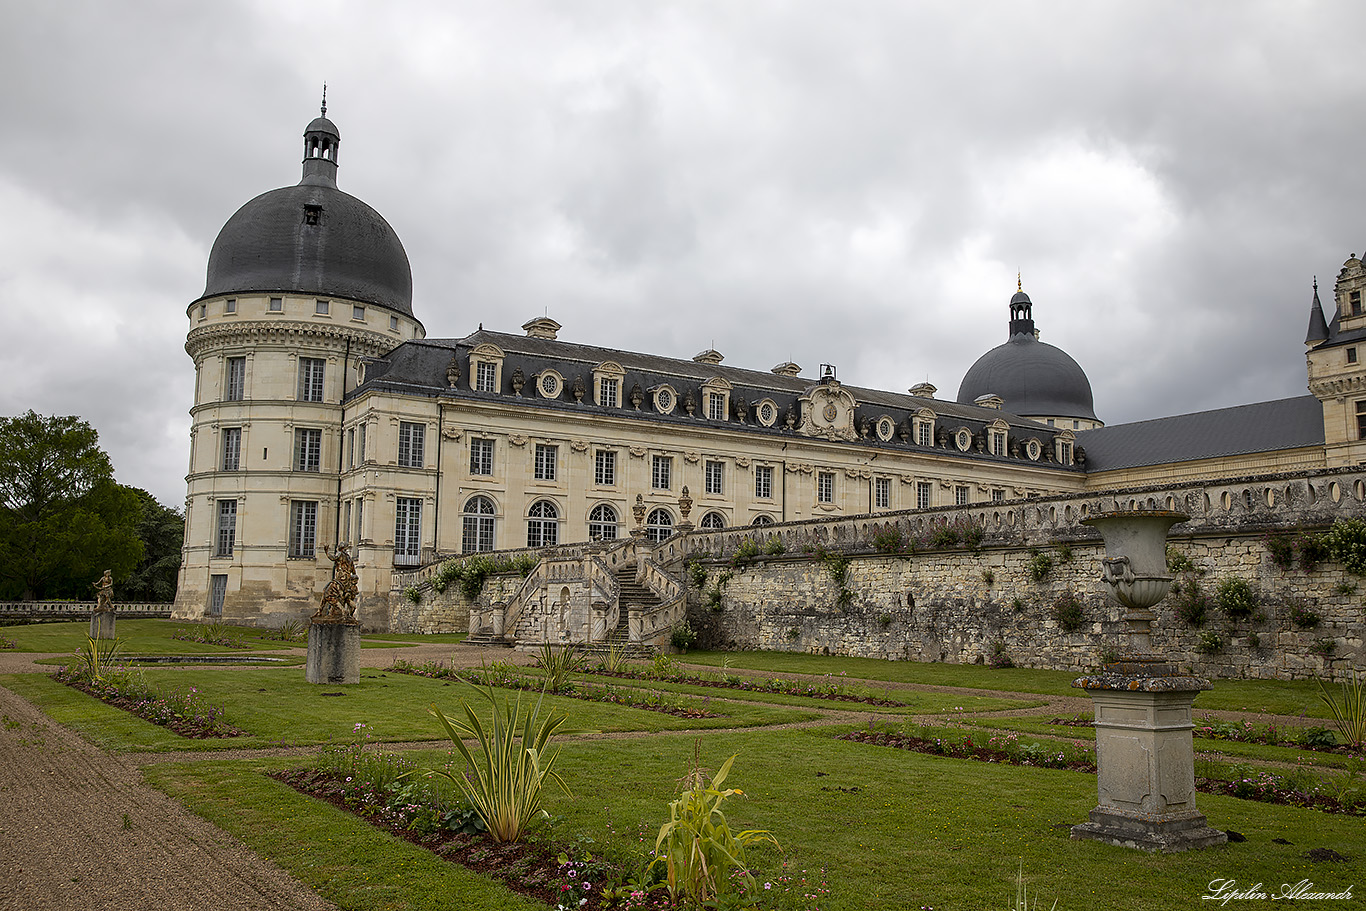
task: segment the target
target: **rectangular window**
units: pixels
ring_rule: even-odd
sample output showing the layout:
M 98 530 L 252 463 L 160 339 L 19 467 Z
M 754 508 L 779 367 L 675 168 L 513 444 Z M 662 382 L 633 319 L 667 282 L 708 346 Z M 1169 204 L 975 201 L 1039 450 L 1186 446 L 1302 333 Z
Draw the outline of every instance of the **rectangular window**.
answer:
M 350 541 L 351 524 L 352 520 L 352 501 L 346 500 L 343 504 L 343 520 L 341 524 L 342 534 L 345 541 Z
M 917 483 L 917 509 L 926 509 L 930 508 L 932 499 L 932 483 L 922 481 Z
M 1058 458 L 1061 465 L 1070 465 L 1072 462 L 1072 443 L 1067 441 L 1060 441 L 1058 448 Z
M 955 505 L 960 506 L 964 506 L 969 505 L 969 488 L 964 485 L 957 485 L 955 488 Z
M 475 391 L 484 392 L 492 393 L 497 392 L 497 363 L 482 361 L 476 365 L 476 378 Z
M 227 574 L 213 574 L 211 578 L 211 592 L 207 612 L 209 616 L 221 616 L 225 602 L 227 583 Z
M 359 427 L 359 431 L 357 447 L 357 455 L 361 464 L 364 464 L 366 457 L 366 424 L 362 423 Z
M 320 358 L 301 358 L 299 360 L 299 375 L 298 400 L 306 402 L 323 402 L 325 360 Z
M 279 297 L 270 297 L 268 308 L 269 312 L 283 312 L 283 300 Z
M 295 471 L 320 472 L 321 429 L 296 428 L 295 433 Z
M 534 476 L 536 480 L 552 481 L 556 480 L 557 472 L 557 447 L 553 445 L 537 444 L 535 452 Z
M 1356 414 L 1358 434 L 1358 439 L 1366 439 L 1366 400 L 1356 402 Z
M 601 486 L 615 486 L 616 452 L 611 450 L 600 450 L 595 451 L 595 484 Z
M 1348 347 L 1346 350 L 1346 363 L 1353 364 L 1357 363 L 1357 349 L 1354 347 Z
M 711 392 L 707 394 L 707 403 L 708 419 L 715 421 L 726 421 L 725 397 L 724 394 L 720 393 Z
M 880 477 L 874 479 L 874 508 L 881 509 L 888 509 L 891 505 L 891 490 L 892 486 L 890 478 Z
M 817 476 L 817 503 L 833 503 L 834 499 L 834 474 L 831 472 L 819 472 Z
M 237 307 L 237 303 L 236 299 L 227 299 L 225 302 L 225 312 L 228 314 L 232 314 L 236 313 Z
M 363 523 L 364 501 L 363 497 L 355 499 L 355 536 L 354 540 L 358 543 L 362 540 L 363 534 Z
M 355 468 L 355 455 L 356 433 L 355 428 L 351 428 L 348 432 L 347 437 L 348 459 L 348 468 Z
M 704 485 L 705 493 L 709 494 L 720 495 L 724 493 L 723 474 L 723 464 L 718 461 L 706 461 L 705 466 L 705 476 Z
M 470 474 L 475 475 L 493 475 L 493 463 L 494 441 L 490 439 L 473 438 L 470 442 Z
M 422 504 L 420 499 L 413 498 L 397 497 L 396 502 L 395 536 L 394 543 L 394 560 L 395 564 L 417 565 L 420 561 L 421 510 Z
M 463 516 L 462 553 L 488 552 L 494 550 L 494 515 L 467 513 Z
M 238 503 L 236 499 L 218 500 L 218 514 L 217 529 L 214 553 L 214 557 L 232 557 L 234 552 Z
M 933 424 L 929 421 L 922 420 L 916 423 L 917 445 L 924 447 L 933 447 Z
M 329 301 L 323 300 L 315 300 L 315 313 L 318 315 L 328 315 L 330 310 Z
M 365 319 L 365 307 L 360 305 L 353 305 L 353 320 L 364 321 Z
M 1005 492 L 1001 489 L 993 489 L 991 493 L 992 502 L 1003 502 L 1005 499 Z
M 991 438 L 991 451 L 994 456 L 1004 457 L 1006 454 L 1006 448 L 1007 436 L 1005 432 L 997 431 L 993 431 L 990 436 Z
M 399 322 L 397 316 L 390 316 L 389 323 L 389 327 L 391 331 L 396 331 L 399 327 Z
M 290 502 L 290 522 L 288 555 L 293 558 L 313 558 L 315 555 L 318 501 L 303 501 L 295 500 Z
M 240 467 L 241 443 L 241 428 L 231 427 L 222 429 L 222 456 L 221 471 L 238 471 Z
M 425 425 L 408 422 L 400 422 L 397 464 L 402 467 L 419 468 L 424 467 Z
M 204 320 L 207 315 L 207 304 L 201 304 L 199 308 L 198 317 L 200 320 Z
M 618 398 L 619 380 L 612 378 L 604 378 L 600 380 L 599 389 L 599 405 L 602 407 L 617 407 L 618 403 Z
M 668 490 L 671 486 L 671 479 L 672 457 L 655 455 L 652 460 L 652 488 Z
M 773 471 L 772 466 L 755 466 L 755 499 L 772 499 Z
M 243 401 L 244 395 L 246 357 L 229 357 L 227 361 L 227 368 L 224 401 Z
M 1362 300 L 1361 293 L 1359 290 L 1350 292 L 1349 297 L 1350 314 L 1354 316 L 1362 314 Z

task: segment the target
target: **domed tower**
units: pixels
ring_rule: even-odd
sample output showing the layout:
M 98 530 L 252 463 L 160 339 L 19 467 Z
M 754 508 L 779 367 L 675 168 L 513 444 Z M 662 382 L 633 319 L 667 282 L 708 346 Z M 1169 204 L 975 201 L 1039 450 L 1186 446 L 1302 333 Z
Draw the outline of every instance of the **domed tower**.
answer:
M 957 402 L 970 405 L 983 396 L 1000 396 L 1006 411 L 1068 430 L 1082 430 L 1103 426 L 1094 413 L 1092 392 L 1088 378 L 1077 362 L 1059 348 L 1039 341 L 1032 315 L 1032 302 L 1021 286 L 1010 300 L 1009 340 L 980 357 L 967 372 L 958 391 Z
M 356 416 L 346 415 L 342 397 L 357 385 L 360 358 L 381 356 L 403 341 L 425 337 L 423 325 L 413 316 L 411 269 L 400 239 L 378 211 L 337 188 L 339 130 L 326 116 L 325 99 L 321 114 L 305 128 L 302 178 L 297 185 L 272 190 L 247 202 L 224 224 L 210 252 L 204 294 L 189 305 L 186 349 L 196 369 L 186 510 L 186 532 L 175 617 L 193 618 L 207 615 L 267 624 L 310 615 L 332 571 L 322 547 L 343 540 L 339 499 L 343 456 L 357 457 L 343 451 L 343 423 L 356 430 Z M 365 462 L 365 433 L 361 432 L 359 460 Z

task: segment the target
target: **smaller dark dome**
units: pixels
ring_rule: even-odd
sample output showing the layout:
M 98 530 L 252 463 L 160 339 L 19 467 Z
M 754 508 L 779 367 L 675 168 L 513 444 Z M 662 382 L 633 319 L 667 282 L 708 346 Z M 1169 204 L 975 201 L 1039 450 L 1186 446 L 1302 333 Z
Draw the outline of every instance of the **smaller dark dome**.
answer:
M 1016 292 L 1012 297 L 1010 303 L 1013 304 L 1030 304 L 1031 300 L 1027 294 L 1021 290 Z
M 333 122 L 329 119 L 325 117 L 319 117 L 311 121 L 306 128 L 305 133 L 317 132 L 328 133 L 339 139 L 340 137 L 339 131 Z

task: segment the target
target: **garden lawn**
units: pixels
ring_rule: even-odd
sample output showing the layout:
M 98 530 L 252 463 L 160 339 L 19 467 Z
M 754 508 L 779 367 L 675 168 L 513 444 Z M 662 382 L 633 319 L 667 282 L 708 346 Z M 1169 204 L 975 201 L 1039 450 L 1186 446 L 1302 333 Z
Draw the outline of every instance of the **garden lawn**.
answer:
M 733 753 L 739 756 L 725 785 L 745 791 L 724 804 L 733 828 L 768 828 L 809 875 L 827 867 L 830 895 L 819 906 L 827 911 L 932 907 L 938 911 L 1009 907 L 1019 864 L 1044 909 L 1057 897 L 1059 910 L 1197 908 L 1210 880 L 1231 877 L 1245 886 L 1310 880 L 1320 889 L 1358 888 L 1366 878 L 1366 830 L 1359 819 L 1200 794 L 1199 805 L 1216 827 L 1241 831 L 1247 841 L 1197 852 L 1159 856 L 1069 838 L 1070 825 L 1084 820 L 1097 799 L 1093 775 L 954 760 L 835 740 L 826 731 L 753 732 L 565 742 L 558 767 L 574 797 L 551 789 L 546 807 L 558 819 L 552 835 L 567 842 L 581 835 L 616 853 L 630 853 L 643 860 L 698 746 L 704 767 L 715 770 Z M 344 908 L 420 908 L 421 895 L 408 892 L 412 876 L 436 876 L 405 846 L 365 837 L 358 821 L 347 821 L 326 805 L 282 792 L 242 762 L 218 765 L 160 766 L 146 771 L 150 780 L 314 886 Z M 768 848 L 755 854 L 764 882 L 777 873 L 778 853 Z M 1347 863 L 1312 863 L 1303 854 L 1324 847 L 1347 857 Z M 446 751 L 408 754 L 421 764 L 442 764 Z M 494 896 L 468 907 L 507 908 Z M 448 879 L 433 879 L 436 889 L 455 888 Z
M 365 723 L 373 739 L 384 741 L 431 741 L 445 736 L 427 709 L 434 702 L 449 714 L 458 710 L 459 699 L 476 696 L 468 685 L 398 674 L 364 671 L 359 686 L 322 686 L 305 683 L 302 669 L 185 667 L 140 669 L 149 683 L 163 691 L 195 688 L 207 703 L 225 709 L 225 722 L 246 732 L 246 736 L 198 740 L 184 739 L 41 675 L 9 675 L 0 682 L 107 749 L 129 750 L 207 750 L 351 741 L 357 723 Z M 692 719 L 562 697 L 546 696 L 545 707 L 568 713 L 570 729 L 601 731 L 659 731 L 741 727 L 809 720 L 819 716 L 816 712 L 787 707 L 713 702 L 714 718 Z M 523 693 L 523 705 L 534 706 L 539 694 Z M 514 691 L 494 689 L 499 698 L 517 699 Z
M 831 675 L 854 684 L 860 680 L 961 687 L 1060 696 L 1084 696 L 1083 692 L 1070 685 L 1082 673 L 1024 668 L 995 669 L 984 665 L 966 665 L 812 655 L 792 652 L 703 652 L 690 652 L 678 660 L 685 663 L 792 674 Z M 1194 709 L 1208 711 L 1236 711 L 1325 718 L 1330 716 L 1314 681 L 1242 680 L 1215 680 L 1213 688 L 1195 698 Z
M 233 628 L 234 633 L 240 631 L 249 648 L 241 649 L 173 639 L 174 633 L 195 628 L 195 624 L 157 619 L 118 619 L 117 624 L 118 638 L 121 642 L 120 653 L 124 655 L 239 655 L 290 648 L 291 644 L 278 640 L 251 638 L 249 634 L 260 631 L 253 628 Z M 87 641 L 89 634 L 89 621 L 31 624 L 4 628 L 4 635 L 15 642 L 18 652 L 76 653 Z

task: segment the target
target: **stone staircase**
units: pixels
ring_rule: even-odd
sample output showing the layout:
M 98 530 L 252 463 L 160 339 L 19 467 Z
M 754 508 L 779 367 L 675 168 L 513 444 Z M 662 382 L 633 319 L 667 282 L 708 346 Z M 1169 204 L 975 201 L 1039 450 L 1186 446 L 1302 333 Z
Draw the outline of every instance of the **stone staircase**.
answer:
M 619 621 L 616 627 L 610 631 L 604 641 L 580 647 L 586 655 L 604 655 L 614 648 L 627 658 L 651 658 L 657 653 L 652 646 L 630 642 L 628 605 L 635 604 L 647 611 L 659 606 L 660 601 L 652 591 L 635 581 L 635 565 L 629 565 L 618 568 L 615 574 L 619 588 Z
M 494 631 L 492 627 L 483 627 L 463 640 L 464 645 L 493 648 L 512 648 L 513 644 L 505 639 L 494 638 Z

